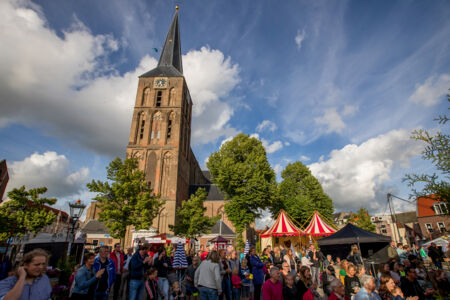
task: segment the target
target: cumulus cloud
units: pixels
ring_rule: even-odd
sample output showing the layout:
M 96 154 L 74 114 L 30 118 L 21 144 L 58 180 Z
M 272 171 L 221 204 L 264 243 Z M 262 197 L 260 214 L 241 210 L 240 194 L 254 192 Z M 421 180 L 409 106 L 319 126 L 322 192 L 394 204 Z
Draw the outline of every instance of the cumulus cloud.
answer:
M 134 70 L 121 74 L 108 61 L 108 56 L 119 49 L 120 45 L 114 37 L 109 35 L 95 35 L 75 18 L 71 27 L 58 36 L 49 26 L 39 7 L 29 2 L 9 0 L 0 2 L 0 40 L 3 45 L 14 45 L 14 47 L 4 47 L 0 53 L 0 127 L 12 123 L 19 123 L 37 128 L 48 134 L 82 146 L 98 153 L 113 156 L 123 154 L 127 143 L 137 86 L 138 76 L 155 67 L 158 61 L 146 55 Z M 214 140 L 223 135 L 229 136 L 237 132 L 228 123 L 234 110 L 220 99 L 226 97 L 239 81 L 238 66 L 234 64 L 219 51 L 203 47 L 200 51 L 191 51 L 184 56 L 185 75 L 195 104 L 193 111 L 193 143 L 206 143 Z
M 413 94 L 409 97 L 409 101 L 426 106 L 431 106 L 436 104 L 441 101 L 441 97 L 447 93 L 450 86 L 450 74 L 443 74 L 439 76 L 432 76 L 427 79 L 424 83 L 420 85 L 416 85 L 416 89 Z
M 410 139 L 410 132 L 406 130 L 394 130 L 387 133 L 368 140 L 360 145 L 350 144 L 341 149 L 332 151 L 328 160 L 321 160 L 308 166 L 315 177 L 317 177 L 324 189 L 330 196 L 333 200 L 336 208 L 348 210 L 353 209 L 357 209 L 362 206 L 372 209 L 378 209 L 380 204 L 375 200 L 382 199 L 378 196 L 384 194 L 383 201 L 385 201 L 384 183 L 389 182 L 391 172 L 395 166 L 403 168 L 407 168 L 411 159 L 420 154 L 423 146 L 419 143 Z
M 249 136 L 252 137 L 259 139 L 262 143 L 265 148 L 267 153 L 273 153 L 283 148 L 283 143 L 280 141 L 275 141 L 272 143 L 271 143 L 265 139 L 260 137 L 258 133 L 254 133 Z
M 256 131 L 261 132 L 265 130 L 272 132 L 273 132 L 277 129 L 277 125 L 273 122 L 268 120 L 264 120 L 259 124 L 257 125 L 256 130 Z
M 310 157 L 303 155 L 301 155 L 300 158 L 300 160 L 306 162 L 306 161 L 310 161 L 312 159 Z
M 57 197 L 64 197 L 79 193 L 84 187 L 89 177 L 89 169 L 84 167 L 75 172 L 71 172 L 69 160 L 63 155 L 59 155 L 55 152 L 49 151 L 42 154 L 35 153 L 21 161 L 14 161 L 9 165 L 10 181 L 8 184 L 8 190 L 25 185 L 27 189 L 45 186 L 49 189 L 45 195 Z
M 193 50 L 188 52 L 183 58 L 183 66 L 184 74 L 186 78 L 194 104 L 193 109 L 192 140 L 193 144 L 202 144 L 217 140 L 220 136 L 231 136 L 237 134 L 237 130 L 231 127 L 228 123 L 234 112 L 232 107 L 221 99 L 226 98 L 240 81 L 238 65 L 232 63 L 230 57 L 226 58 L 221 51 L 208 48 L 203 46 L 200 50 Z
M 298 30 L 297 34 L 295 38 L 295 42 L 297 45 L 298 49 L 300 49 L 302 45 L 302 43 L 306 37 L 306 34 L 305 29 L 300 30 L 302 31 Z

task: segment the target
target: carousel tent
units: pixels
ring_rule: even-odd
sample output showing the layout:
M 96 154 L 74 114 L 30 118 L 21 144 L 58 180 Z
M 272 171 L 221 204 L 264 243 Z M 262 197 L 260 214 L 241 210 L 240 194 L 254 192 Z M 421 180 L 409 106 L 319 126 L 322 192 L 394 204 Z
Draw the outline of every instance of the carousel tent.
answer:
M 329 225 L 322 219 L 317 211 L 315 211 L 308 226 L 304 231 L 304 234 L 308 236 L 314 236 L 312 237 L 323 236 L 327 236 L 332 234 L 336 232 L 336 230 Z
M 263 249 L 269 245 L 273 246 L 273 244 L 278 244 L 277 240 L 281 239 L 285 239 L 291 237 L 299 236 L 303 233 L 290 219 L 287 214 L 284 210 L 280 210 L 280 211 L 274 224 L 267 230 L 260 235 L 261 241 L 261 248 Z
M 341 259 L 346 258 L 350 250 L 351 244 L 356 244 L 360 246 L 363 257 L 370 255 L 388 245 L 391 240 L 391 237 L 378 234 L 364 230 L 348 222 L 342 229 L 331 235 L 322 239 L 318 240 L 318 244 L 321 250 L 324 254 L 331 254 L 334 256 L 340 257 Z

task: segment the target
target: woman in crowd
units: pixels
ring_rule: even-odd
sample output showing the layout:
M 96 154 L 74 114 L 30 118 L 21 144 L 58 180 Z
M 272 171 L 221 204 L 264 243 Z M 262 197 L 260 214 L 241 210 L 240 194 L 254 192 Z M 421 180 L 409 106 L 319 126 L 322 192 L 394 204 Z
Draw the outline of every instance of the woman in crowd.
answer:
M 48 253 L 41 249 L 35 249 L 23 255 L 20 265 L 15 275 L 16 276 L 10 276 L 0 282 L 0 299 L 41 300 L 45 300 L 49 299 L 52 290 L 49 278 L 45 275 L 49 257 Z
M 359 279 L 356 275 L 356 266 L 352 264 L 351 263 L 348 267 L 347 275 L 345 276 L 344 281 L 345 291 L 345 295 L 351 298 L 360 290 L 361 286 Z
M 395 287 L 395 283 L 393 279 L 390 275 L 386 274 L 382 274 L 380 278 L 379 295 L 382 300 L 391 300 L 392 298 L 392 294 Z
M 297 271 L 297 265 L 294 258 L 292 249 L 288 249 L 286 255 L 284 257 L 284 261 L 286 261 L 289 265 L 291 271 L 296 273 Z
M 305 250 L 303 249 L 302 248 L 301 254 L 302 258 L 301 256 L 301 265 L 304 266 L 310 267 L 312 264 L 313 266 L 313 264 L 309 258 Z
M 380 279 L 383 274 L 390 275 L 390 269 L 389 264 L 385 264 L 381 263 L 379 267 L 376 279 L 377 279 L 377 287 L 379 287 L 380 281 Z
M 344 279 L 347 274 L 347 271 L 349 264 L 347 260 L 343 259 L 340 263 L 340 267 L 339 276 L 342 283 L 344 283 Z
M 256 251 L 255 247 L 251 247 L 250 250 L 250 264 L 252 268 L 253 279 L 254 293 L 254 299 L 256 300 L 260 300 L 261 298 L 261 290 L 264 279 L 264 274 L 263 269 L 264 265 L 260 259 L 256 254 Z
M 229 261 L 231 269 L 237 268 L 240 269 L 240 262 L 237 253 L 237 251 L 233 249 L 231 252 Z
M 283 258 L 281 255 L 280 249 L 278 246 L 274 248 L 273 264 L 280 269 L 282 268 Z
M 397 262 L 392 262 L 390 265 L 390 270 L 391 268 L 390 274 L 395 283 L 398 284 L 400 283 L 401 276 L 400 272 L 399 263 Z
M 311 285 L 312 281 L 311 274 L 310 270 L 308 266 L 302 266 L 300 269 L 298 274 L 299 278 L 296 285 L 299 298 L 299 299 L 303 299 L 303 296 Z
M 226 251 L 225 249 L 221 249 L 219 250 L 220 262 L 220 272 L 222 280 L 222 291 L 223 291 L 222 295 L 219 295 L 219 299 L 224 299 L 224 295 L 225 296 L 227 300 L 231 299 L 232 294 L 231 293 L 231 276 L 232 270 L 230 266 L 229 262 L 226 257 Z

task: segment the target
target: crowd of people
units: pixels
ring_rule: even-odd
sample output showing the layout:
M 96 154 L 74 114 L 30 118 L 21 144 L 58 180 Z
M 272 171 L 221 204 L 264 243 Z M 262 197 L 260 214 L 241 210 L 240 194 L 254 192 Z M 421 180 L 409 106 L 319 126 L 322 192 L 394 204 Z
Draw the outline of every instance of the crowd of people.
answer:
M 391 243 L 388 252 L 389 263 L 381 264 L 376 271 L 366 265 L 357 245 L 353 245 L 348 256 L 342 259 L 329 255 L 325 256 L 311 244 L 309 248 L 303 248 L 297 253 L 288 244 L 265 248 L 258 256 L 253 246 L 246 254 L 237 252 L 233 246 L 217 250 L 214 245 L 203 247 L 196 253 L 191 250 L 186 253 L 188 266 L 182 273 L 176 272 L 173 266 L 174 249 L 140 244 L 137 249 L 129 248 L 125 254 L 117 243 L 111 252 L 108 246 L 99 246 L 98 253 L 85 253 L 82 266 L 76 266 L 71 278 L 70 299 L 97 300 L 147 299 L 178 300 L 239 300 L 288 300 L 293 299 L 316 300 L 322 299 L 335 300 L 404 300 L 447 299 L 450 291 L 447 274 L 442 268 L 442 262 L 445 256 L 433 243 L 428 249 L 401 245 Z M 50 281 L 46 274 L 49 254 L 43 250 L 37 249 L 25 254 L 19 266 L 11 275 L 0 281 L 0 299 L 7 300 L 50 299 L 51 289 Z M 429 259 L 435 268 L 426 268 L 424 263 Z

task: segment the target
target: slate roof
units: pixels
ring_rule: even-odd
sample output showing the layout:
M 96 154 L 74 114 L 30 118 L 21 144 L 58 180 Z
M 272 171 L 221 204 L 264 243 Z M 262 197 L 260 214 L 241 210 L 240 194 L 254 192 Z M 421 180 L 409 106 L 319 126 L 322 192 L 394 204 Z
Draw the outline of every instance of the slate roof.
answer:
M 158 76 L 177 77 L 182 77 L 183 75 L 182 59 L 181 48 L 181 43 L 179 27 L 178 14 L 178 8 L 170 26 L 158 64 L 156 68 L 140 76 L 141 77 L 154 77 Z
M 109 232 L 105 225 L 101 222 L 97 220 L 93 219 L 91 219 L 84 224 L 81 229 L 82 232 L 88 234 L 109 234 Z
M 218 187 L 214 184 L 203 184 L 201 185 L 190 185 L 189 188 L 189 197 L 196 192 L 198 188 L 205 188 L 208 194 L 206 199 L 204 200 L 209 201 L 221 201 L 225 200 L 225 196 L 220 191 Z
M 234 235 L 235 233 L 227 224 L 220 219 L 211 227 L 211 233 L 209 234 L 215 234 L 230 235 Z M 220 223 L 222 223 L 221 234 L 220 231 Z

